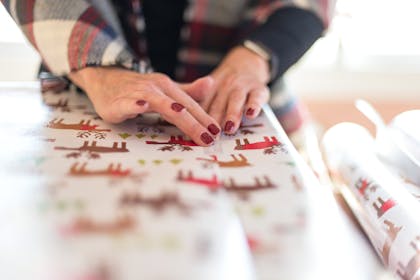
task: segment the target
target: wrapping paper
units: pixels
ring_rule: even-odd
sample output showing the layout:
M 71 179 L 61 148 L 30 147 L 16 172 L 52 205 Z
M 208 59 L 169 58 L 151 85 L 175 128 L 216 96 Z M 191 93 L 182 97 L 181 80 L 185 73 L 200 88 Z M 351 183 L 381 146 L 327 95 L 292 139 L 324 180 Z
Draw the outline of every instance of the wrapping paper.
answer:
M 323 144 L 330 168 L 335 178 L 339 178 L 343 185 L 341 190 L 343 195 L 353 211 L 382 261 L 396 276 L 402 279 L 418 279 L 420 266 L 420 220 L 418 215 L 420 214 L 419 187 L 405 181 L 379 160 L 375 153 L 375 142 L 365 128 L 352 123 L 343 123 L 333 127 L 325 134 Z
M 420 116 L 420 110 L 410 110 L 402 113 L 393 118 L 390 125 L 378 128 L 376 139 L 378 156 L 387 164 L 393 167 L 395 173 L 403 177 L 407 181 L 409 181 L 416 185 L 420 185 L 420 129 L 417 128 L 417 123 Z
M 1 125 L 4 136 L 0 140 L 2 151 L 1 160 L 0 217 L 4 223 L 0 229 L 0 274 L 3 279 L 195 279 L 374 279 L 372 270 L 362 270 L 374 262 L 367 254 L 361 259 L 358 254 L 367 252 L 358 235 L 348 229 L 327 190 L 321 187 L 315 177 L 298 155 L 268 109 L 255 120 L 243 122 L 237 134 L 233 136 L 224 136 L 213 146 L 208 148 L 198 147 L 175 128 L 154 115 L 144 115 L 119 125 L 107 125 L 95 113 L 87 98 L 76 93 L 44 94 L 41 99 L 37 90 L 14 89 L 2 91 Z

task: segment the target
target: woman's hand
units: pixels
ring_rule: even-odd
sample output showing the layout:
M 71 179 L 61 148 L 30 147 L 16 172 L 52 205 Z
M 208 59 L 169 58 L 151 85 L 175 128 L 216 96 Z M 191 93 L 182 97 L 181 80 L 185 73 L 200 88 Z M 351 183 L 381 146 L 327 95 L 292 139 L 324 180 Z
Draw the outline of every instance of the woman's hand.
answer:
M 184 92 L 178 85 L 165 75 L 157 73 L 141 74 L 119 68 L 97 67 L 89 67 L 71 73 L 69 76 L 72 81 L 85 90 L 93 104 L 97 113 L 107 122 L 114 123 L 119 123 L 127 119 L 134 118 L 139 114 L 151 111 L 158 112 L 167 121 L 175 125 L 199 145 L 207 146 L 212 144 L 220 129 L 216 121 L 206 113 L 194 99 L 201 100 L 213 82 L 211 78 L 200 79 L 189 85 L 191 91 L 190 95 Z
M 201 106 L 216 120 L 227 134 L 232 134 L 236 132 L 239 127 L 243 114 L 250 119 L 255 118 L 260 112 L 262 106 L 269 100 L 269 90 L 266 85 L 269 80 L 269 67 L 268 62 L 253 52 L 243 47 L 236 47 L 230 51 L 218 67 L 210 75 L 214 80 L 213 91 L 205 96 L 203 101 L 200 102 Z M 186 92 L 190 92 L 188 85 L 182 87 Z

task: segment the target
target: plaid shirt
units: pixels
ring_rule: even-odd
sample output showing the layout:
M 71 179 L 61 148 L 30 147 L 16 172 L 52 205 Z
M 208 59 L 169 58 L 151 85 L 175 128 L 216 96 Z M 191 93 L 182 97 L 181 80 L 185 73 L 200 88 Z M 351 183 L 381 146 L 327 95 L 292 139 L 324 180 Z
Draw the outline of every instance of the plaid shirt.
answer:
M 142 72 L 148 71 L 150 63 L 147 58 L 147 46 L 144 34 L 145 24 L 140 0 L 122 0 L 118 1 L 94 0 L 1 0 L 3 4 L 21 28 L 28 39 L 38 51 L 42 58 L 44 63 L 54 75 L 63 76 L 72 71 L 89 66 L 100 66 L 117 65 Z M 184 17 L 185 24 L 181 33 L 181 44 L 178 54 L 178 64 L 176 68 L 176 80 L 181 81 L 190 81 L 207 74 L 211 68 L 218 64 L 228 49 L 233 44 L 260 25 L 277 9 L 293 6 L 311 10 L 321 18 L 326 26 L 330 17 L 331 7 L 328 0 L 210 0 L 189 0 Z M 124 22 L 119 22 L 117 13 L 126 14 Z

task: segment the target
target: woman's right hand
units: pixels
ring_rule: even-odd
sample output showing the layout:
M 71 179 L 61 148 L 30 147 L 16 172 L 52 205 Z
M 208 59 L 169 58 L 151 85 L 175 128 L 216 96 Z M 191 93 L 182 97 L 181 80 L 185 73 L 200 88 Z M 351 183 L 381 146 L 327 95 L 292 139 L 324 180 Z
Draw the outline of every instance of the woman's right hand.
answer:
M 140 74 L 132 71 L 110 67 L 88 67 L 69 74 L 69 78 L 86 92 L 99 116 L 105 121 L 111 123 L 119 123 L 143 113 L 152 111 L 157 112 L 167 121 L 175 125 L 199 145 L 206 146 L 213 144 L 215 139 L 220 132 L 220 128 L 216 121 L 205 112 L 197 102 L 204 97 L 208 88 L 212 86 L 211 78 L 199 79 L 193 85 L 196 89 L 193 95 L 185 93 L 178 85 L 165 75 L 160 73 Z

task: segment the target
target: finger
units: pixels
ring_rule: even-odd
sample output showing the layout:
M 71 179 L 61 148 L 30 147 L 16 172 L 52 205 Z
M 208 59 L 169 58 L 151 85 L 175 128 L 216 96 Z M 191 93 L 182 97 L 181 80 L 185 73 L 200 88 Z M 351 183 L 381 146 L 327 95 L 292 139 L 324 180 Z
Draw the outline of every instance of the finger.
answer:
M 247 98 L 247 91 L 243 90 L 234 90 L 229 96 L 229 97 L 224 125 L 224 132 L 227 134 L 231 134 L 235 133 L 239 126 L 241 121 L 245 103 Z
M 211 76 L 207 76 L 196 80 L 194 82 L 185 84 L 179 84 L 180 88 L 185 92 L 194 100 L 198 102 L 202 101 L 208 97 L 211 93 L 212 89 L 214 85 L 214 80 Z
M 127 98 L 121 98 L 117 100 L 116 100 L 111 109 L 113 118 L 115 120 L 111 120 L 111 122 L 117 122 L 115 123 L 121 122 L 127 119 L 132 118 L 147 111 L 149 109 L 149 105 L 147 101 L 141 99 Z
M 217 90 L 213 99 L 209 105 L 208 111 L 210 116 L 215 119 L 218 124 L 223 125 L 222 122 L 224 118 L 226 112 L 229 95 L 229 89 L 226 87 L 222 87 Z
M 245 106 L 245 115 L 248 119 L 252 119 L 256 118 L 259 114 L 263 105 L 268 102 L 270 93 L 269 94 L 269 89 L 267 86 L 263 86 L 265 87 L 258 88 L 251 91 L 248 96 L 248 99 Z
M 202 126 L 206 127 L 209 132 L 213 135 L 218 135 L 221 130 L 218 124 L 218 122 L 205 112 L 202 107 L 187 94 L 179 88 L 176 84 L 171 82 L 172 83 L 164 85 L 165 94 L 186 108 L 191 116 L 199 122 Z
M 175 100 L 168 96 L 163 93 L 157 93 L 152 96 L 151 95 L 148 101 L 151 109 L 161 114 L 164 119 L 169 122 L 176 126 L 193 140 L 196 144 L 203 146 L 208 146 L 214 143 L 214 138 L 210 134 L 205 126 L 204 126 L 188 111 L 186 107 L 179 103 Z

